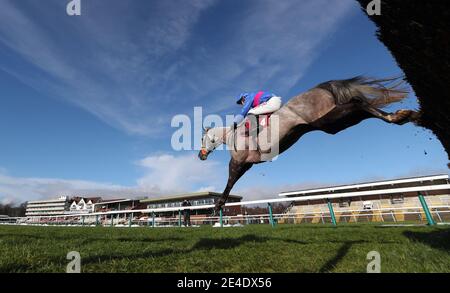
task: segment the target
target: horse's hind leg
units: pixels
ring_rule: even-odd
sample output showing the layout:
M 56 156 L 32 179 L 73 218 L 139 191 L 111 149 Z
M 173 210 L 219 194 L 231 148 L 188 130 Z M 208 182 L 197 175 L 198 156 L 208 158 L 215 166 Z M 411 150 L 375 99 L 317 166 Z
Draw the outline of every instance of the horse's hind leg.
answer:
M 374 107 L 368 106 L 362 108 L 364 109 L 364 110 L 371 114 L 375 117 L 381 119 L 386 122 L 395 124 L 400 125 L 402 125 L 409 122 L 415 122 L 419 119 L 420 115 L 420 113 L 416 111 L 404 109 L 396 111 L 395 113 L 388 113 Z

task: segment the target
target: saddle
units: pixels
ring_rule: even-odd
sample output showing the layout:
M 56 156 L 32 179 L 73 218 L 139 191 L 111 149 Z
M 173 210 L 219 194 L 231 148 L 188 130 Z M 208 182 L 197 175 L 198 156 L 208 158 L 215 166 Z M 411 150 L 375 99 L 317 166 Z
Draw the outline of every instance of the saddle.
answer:
M 260 132 L 265 128 L 269 126 L 270 121 L 270 117 L 273 113 L 267 113 L 269 114 L 257 115 L 249 115 L 246 120 L 245 123 L 245 136 L 253 136 L 256 132 L 256 138 Z M 257 125 L 253 125 L 256 124 L 253 122 L 257 122 Z

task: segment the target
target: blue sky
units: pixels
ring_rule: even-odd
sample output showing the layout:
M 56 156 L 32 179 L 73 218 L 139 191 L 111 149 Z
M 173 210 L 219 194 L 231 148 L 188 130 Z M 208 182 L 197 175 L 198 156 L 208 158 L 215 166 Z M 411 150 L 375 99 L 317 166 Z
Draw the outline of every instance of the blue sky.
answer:
M 169 1 L 82 0 L 82 16 L 70 17 L 65 14 L 67 1 L 0 0 L 0 135 L 0 202 L 18 202 L 40 198 L 51 198 L 61 195 L 99 195 L 107 197 L 152 196 L 176 192 L 206 190 L 221 191 L 226 183 L 228 155 L 225 151 L 214 153 L 207 162 L 199 162 L 194 151 L 173 151 L 170 142 L 174 129 L 169 124 L 176 113 L 192 116 L 195 105 L 203 107 L 204 114 L 234 114 L 240 110 L 234 103 L 234 96 L 243 91 L 266 89 L 276 93 L 286 100 L 326 80 L 352 77 L 361 74 L 378 77 L 394 76 L 402 73 L 389 52 L 375 37 L 375 28 L 353 0 L 233 0 Z M 275 196 L 278 191 L 307 186 L 348 183 L 368 180 L 447 172 L 446 155 L 440 142 L 428 131 L 411 125 L 395 126 L 371 119 L 334 136 L 318 132 L 308 134 L 276 161 L 255 166 L 237 185 L 234 191 L 248 199 Z M 413 92 L 406 101 L 389 109 L 418 108 Z

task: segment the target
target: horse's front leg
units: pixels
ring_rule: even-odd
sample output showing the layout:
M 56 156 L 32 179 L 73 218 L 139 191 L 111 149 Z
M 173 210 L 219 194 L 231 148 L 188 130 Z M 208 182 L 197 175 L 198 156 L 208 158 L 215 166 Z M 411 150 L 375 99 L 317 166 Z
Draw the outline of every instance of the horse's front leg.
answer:
M 230 192 L 235 184 L 241 177 L 244 174 L 252 167 L 253 163 L 242 162 L 242 163 L 237 161 L 233 159 L 231 159 L 229 165 L 229 176 L 228 180 L 227 185 L 220 199 L 216 202 L 215 207 L 215 212 L 219 211 L 226 202 Z

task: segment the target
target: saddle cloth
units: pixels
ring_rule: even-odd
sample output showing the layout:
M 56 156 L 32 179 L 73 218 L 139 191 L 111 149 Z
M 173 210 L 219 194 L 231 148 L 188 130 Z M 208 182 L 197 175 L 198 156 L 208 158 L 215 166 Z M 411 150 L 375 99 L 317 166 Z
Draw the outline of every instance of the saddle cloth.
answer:
M 252 121 L 248 118 L 247 118 L 245 122 L 245 126 L 246 132 L 247 132 L 258 127 L 260 133 L 263 129 L 269 126 L 270 122 L 270 117 L 272 113 L 268 113 L 270 114 L 264 114 L 256 116 L 257 117 L 258 125 L 256 126 L 251 124 Z

